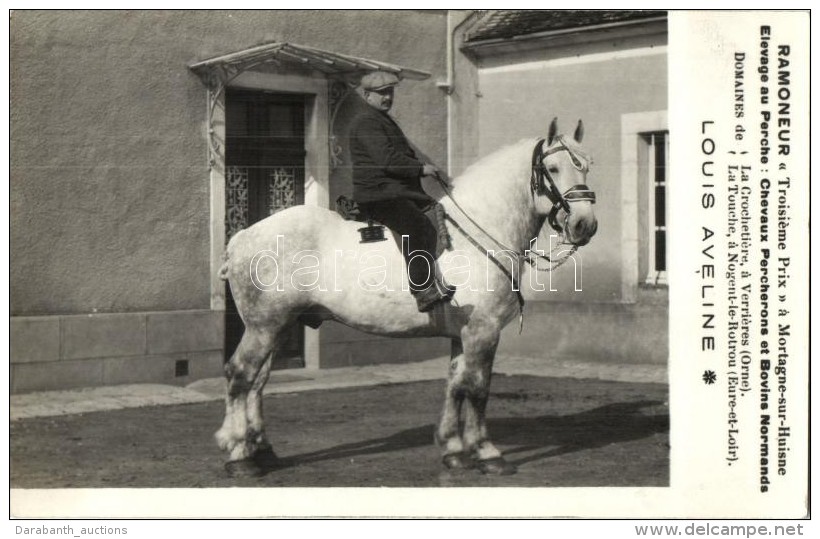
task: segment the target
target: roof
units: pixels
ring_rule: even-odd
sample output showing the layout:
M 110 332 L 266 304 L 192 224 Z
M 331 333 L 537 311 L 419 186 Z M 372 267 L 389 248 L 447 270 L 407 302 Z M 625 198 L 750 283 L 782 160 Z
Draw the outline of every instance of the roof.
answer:
M 422 80 L 429 78 L 431 74 L 423 71 L 371 59 L 367 59 L 292 43 L 280 42 L 271 42 L 194 63 L 188 67 L 204 79 L 213 69 L 225 69 L 244 71 L 266 64 L 274 64 L 282 62 L 318 70 L 326 75 L 340 75 L 361 74 L 371 71 L 382 70 L 394 73 L 403 79 Z
M 465 43 L 473 43 L 494 40 L 514 39 L 535 34 L 572 30 L 580 30 L 599 28 L 603 26 L 645 22 L 648 19 L 666 18 L 666 11 L 570 10 L 492 10 L 481 16 L 465 34 Z

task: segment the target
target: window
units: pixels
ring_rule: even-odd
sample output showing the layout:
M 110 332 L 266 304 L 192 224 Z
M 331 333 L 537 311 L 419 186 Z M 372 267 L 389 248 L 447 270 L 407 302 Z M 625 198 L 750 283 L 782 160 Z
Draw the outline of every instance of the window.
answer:
M 645 283 L 652 285 L 667 285 L 667 259 L 666 255 L 667 237 L 667 207 L 666 200 L 667 186 L 669 179 L 669 131 L 660 132 L 647 133 L 642 136 L 648 145 L 646 155 L 647 186 L 646 241 L 647 251 L 646 255 L 647 267 Z
M 669 179 L 669 132 L 667 112 L 663 110 L 627 113 L 621 116 L 621 205 L 622 209 L 621 254 L 621 300 L 626 303 L 636 302 L 639 298 L 639 286 L 666 285 L 666 241 L 668 237 L 666 203 L 659 205 L 664 209 L 661 236 L 663 269 L 661 274 L 655 264 L 657 247 L 655 209 L 658 205 L 655 186 L 657 176 L 656 163 L 662 171 L 663 196 L 664 200 Z M 663 148 L 660 159 L 655 154 Z M 654 284 L 645 285 L 646 281 Z

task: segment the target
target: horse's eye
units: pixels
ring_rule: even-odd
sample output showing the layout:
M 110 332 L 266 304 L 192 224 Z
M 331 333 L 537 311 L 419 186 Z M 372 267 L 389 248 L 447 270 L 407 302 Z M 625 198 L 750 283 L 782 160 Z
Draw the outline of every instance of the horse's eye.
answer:
M 550 165 L 548 168 L 548 170 L 551 174 L 558 173 L 559 169 L 556 165 Z

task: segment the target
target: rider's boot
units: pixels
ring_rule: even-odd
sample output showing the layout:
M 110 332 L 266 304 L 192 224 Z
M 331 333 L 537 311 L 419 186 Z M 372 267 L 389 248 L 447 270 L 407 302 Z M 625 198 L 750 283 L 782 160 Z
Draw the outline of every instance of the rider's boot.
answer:
M 429 287 L 423 290 L 412 293 L 416 300 L 419 312 L 425 313 L 433 309 L 438 303 L 450 301 L 455 292 L 455 287 L 446 283 L 442 280 L 435 278 Z

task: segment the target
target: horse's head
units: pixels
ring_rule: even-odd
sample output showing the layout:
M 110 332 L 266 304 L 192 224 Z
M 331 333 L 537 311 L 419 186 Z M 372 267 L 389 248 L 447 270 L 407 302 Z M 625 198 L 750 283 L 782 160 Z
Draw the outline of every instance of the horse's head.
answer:
M 582 246 L 588 243 L 597 230 L 597 223 L 592 206 L 595 201 L 595 194 L 586 186 L 586 179 L 592 159 L 583 149 L 580 144 L 583 137 L 583 123 L 579 120 L 573 139 L 569 140 L 562 135 L 557 135 L 557 119 L 553 119 L 549 129 L 549 133 L 545 149 L 543 141 L 539 142 L 533 154 L 532 189 L 535 200 L 536 211 L 541 215 L 546 216 L 552 228 L 564 236 L 564 240 L 575 245 Z

